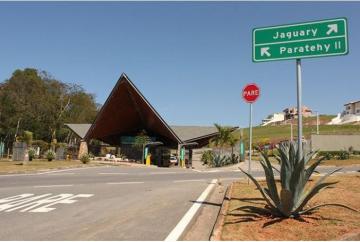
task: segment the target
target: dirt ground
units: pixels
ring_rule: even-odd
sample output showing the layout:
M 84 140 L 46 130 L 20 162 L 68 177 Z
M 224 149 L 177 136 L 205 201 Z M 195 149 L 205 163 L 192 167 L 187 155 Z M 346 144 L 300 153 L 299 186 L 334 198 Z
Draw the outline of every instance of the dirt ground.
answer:
M 252 183 L 248 186 L 246 181 L 234 183 L 230 203 L 222 233 L 221 240 L 339 240 L 349 233 L 356 233 L 360 232 L 360 214 L 340 207 L 324 207 L 310 215 L 303 216 L 302 219 L 280 219 L 254 212 L 244 211 L 245 206 L 254 206 L 264 208 L 265 202 L 261 197 L 259 192 Z M 313 198 L 308 205 L 310 207 L 325 203 L 339 203 L 347 205 L 360 211 L 360 174 L 354 175 L 342 175 L 329 177 L 326 181 L 340 181 L 333 188 L 325 189 Z M 315 177 L 310 183 L 310 187 L 319 177 Z

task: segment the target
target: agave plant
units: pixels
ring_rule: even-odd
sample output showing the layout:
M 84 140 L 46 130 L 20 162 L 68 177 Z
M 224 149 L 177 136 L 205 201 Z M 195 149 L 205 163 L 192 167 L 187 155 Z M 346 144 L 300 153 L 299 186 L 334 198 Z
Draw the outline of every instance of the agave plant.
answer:
M 303 214 L 310 213 L 324 206 L 337 206 L 356 211 L 356 210 L 342 204 L 330 203 L 318 205 L 310 208 L 304 208 L 311 198 L 312 198 L 323 189 L 337 183 L 338 182 L 324 182 L 324 180 L 332 174 L 340 170 L 341 168 L 333 171 L 320 178 L 310 190 L 305 191 L 305 187 L 316 168 L 325 158 L 321 158 L 309 166 L 306 166 L 309 160 L 315 156 L 317 152 L 311 152 L 305 153 L 299 160 L 298 155 L 298 148 L 295 142 L 291 142 L 288 144 L 281 144 L 278 149 L 279 154 L 276 158 L 280 164 L 280 175 L 281 189 L 279 193 L 277 188 L 273 170 L 276 170 L 271 164 L 267 155 L 265 152 L 261 152 L 261 161 L 260 161 L 265 173 L 267 187 L 262 188 L 255 178 L 241 169 L 242 172 L 245 173 L 256 186 L 267 203 L 266 210 L 275 216 L 286 217 L 297 217 Z
M 221 167 L 226 165 L 229 164 L 230 158 L 226 156 L 223 156 L 219 154 L 215 154 L 217 155 L 214 155 L 212 162 L 212 166 L 215 167 Z

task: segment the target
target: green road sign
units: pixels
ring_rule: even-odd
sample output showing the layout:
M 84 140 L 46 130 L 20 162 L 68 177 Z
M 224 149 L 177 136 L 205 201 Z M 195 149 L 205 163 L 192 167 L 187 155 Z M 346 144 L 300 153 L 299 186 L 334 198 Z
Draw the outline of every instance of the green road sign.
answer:
M 347 28 L 347 20 L 344 18 L 336 18 L 338 19 L 324 20 L 320 21 L 278 26 L 271 27 L 257 28 L 253 30 L 253 61 L 257 62 L 277 60 L 294 59 L 340 55 L 344 55 L 348 53 Z

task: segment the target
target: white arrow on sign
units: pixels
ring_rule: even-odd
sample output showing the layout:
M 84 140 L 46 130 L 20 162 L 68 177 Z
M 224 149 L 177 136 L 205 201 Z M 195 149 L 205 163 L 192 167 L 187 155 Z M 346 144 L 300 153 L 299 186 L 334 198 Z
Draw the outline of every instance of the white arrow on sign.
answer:
M 338 31 L 338 25 L 336 24 L 331 24 L 329 25 L 328 26 L 329 30 L 325 33 L 328 35 L 330 35 L 332 32 L 337 33 Z
M 270 48 L 268 47 L 262 47 L 261 50 L 261 56 L 267 55 L 265 56 L 269 57 L 272 55 L 268 52 Z

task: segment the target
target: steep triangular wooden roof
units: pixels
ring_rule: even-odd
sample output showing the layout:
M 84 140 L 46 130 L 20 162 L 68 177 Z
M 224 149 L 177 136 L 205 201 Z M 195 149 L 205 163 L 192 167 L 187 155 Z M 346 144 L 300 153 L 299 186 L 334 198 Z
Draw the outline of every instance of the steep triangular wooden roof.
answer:
M 119 144 L 121 136 L 131 135 L 135 135 L 142 130 L 146 130 L 150 136 L 154 136 L 159 137 L 162 142 L 167 145 L 175 145 L 182 142 L 176 134 L 156 111 L 136 87 L 127 76 L 123 73 L 114 87 L 106 101 L 99 112 L 95 120 L 88 131 L 84 140 L 97 139 L 109 144 Z

